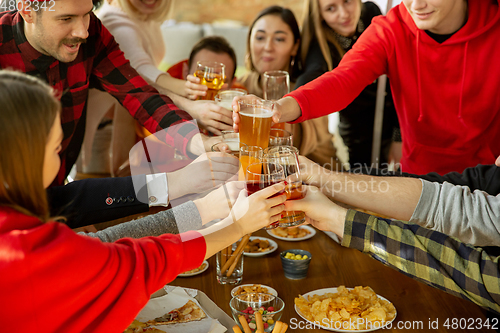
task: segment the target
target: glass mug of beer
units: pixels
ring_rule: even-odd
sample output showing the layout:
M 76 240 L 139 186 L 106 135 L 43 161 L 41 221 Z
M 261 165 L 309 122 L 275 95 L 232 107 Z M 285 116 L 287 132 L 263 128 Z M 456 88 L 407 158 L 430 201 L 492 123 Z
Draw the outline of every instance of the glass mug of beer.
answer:
M 251 164 L 247 167 L 245 176 L 246 186 L 247 191 L 249 196 L 250 195 L 269 186 L 285 181 L 284 168 L 280 164 L 268 162 L 269 161 L 262 161 L 260 162 Z M 273 229 L 278 227 L 278 222 L 276 222 L 264 228 L 265 230 Z M 274 197 L 284 193 L 281 191 L 276 194 L 271 197 Z M 287 212 L 283 211 L 282 214 Z
M 290 83 L 289 72 L 284 71 L 275 70 L 277 71 L 268 71 L 264 72 L 262 77 L 263 79 L 262 86 L 263 84 L 263 95 L 265 100 L 276 101 L 280 99 L 284 96 L 290 92 Z M 285 124 L 283 123 L 272 124 L 272 128 L 285 129 Z
M 200 78 L 202 85 L 206 85 L 208 88 L 206 95 L 199 97 L 199 99 L 206 100 L 214 100 L 216 95 L 222 87 L 224 83 L 226 78 L 225 73 L 225 65 L 221 63 L 208 61 L 197 61 L 197 68 L 193 76 Z
M 285 190 L 287 196 L 287 200 L 296 200 L 304 198 L 305 194 L 302 189 L 302 182 L 300 176 L 300 166 L 298 158 L 299 152 L 295 147 L 289 146 L 275 146 L 267 148 L 264 152 L 264 156 L 263 161 L 282 165 L 287 184 Z M 279 227 L 289 227 L 296 226 L 305 222 L 305 213 L 301 211 L 284 211 L 282 214 L 282 218 L 279 222 Z
M 272 122 L 272 115 L 274 107 L 274 102 L 259 99 L 250 102 L 242 100 L 238 101 L 240 112 L 239 110 L 240 120 L 239 130 L 240 136 L 240 141 L 250 146 L 257 146 L 263 149 L 267 148 L 269 143 L 269 139 Z

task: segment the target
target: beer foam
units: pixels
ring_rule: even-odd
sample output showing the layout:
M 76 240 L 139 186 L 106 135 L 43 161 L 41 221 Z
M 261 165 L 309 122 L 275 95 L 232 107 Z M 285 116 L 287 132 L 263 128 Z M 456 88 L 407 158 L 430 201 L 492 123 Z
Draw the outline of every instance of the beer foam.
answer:
M 240 114 L 245 116 L 257 118 L 268 118 L 272 117 L 272 112 L 266 109 L 257 108 L 253 108 L 251 113 L 247 112 L 241 112 L 240 110 Z

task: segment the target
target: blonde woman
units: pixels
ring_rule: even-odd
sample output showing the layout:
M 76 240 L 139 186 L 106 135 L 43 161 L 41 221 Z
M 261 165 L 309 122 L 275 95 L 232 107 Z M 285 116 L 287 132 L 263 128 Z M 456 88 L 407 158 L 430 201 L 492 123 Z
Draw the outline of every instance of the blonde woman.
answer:
M 264 72 L 274 70 L 289 71 L 292 85 L 300 72 L 300 31 L 295 16 L 289 9 L 278 6 L 271 6 L 261 11 L 250 26 L 247 42 L 247 52 L 245 61 L 248 73 L 237 81 L 245 86 L 249 93 L 262 98 L 263 94 L 261 77 Z M 300 124 L 287 125 L 287 129 L 292 130 L 294 145 L 299 149 L 301 154 L 330 169 L 340 169 L 341 167 L 336 157 L 336 151 L 333 145 L 333 136 L 329 133 L 327 117 L 309 120 Z
M 380 9 L 372 2 L 363 3 L 359 0 L 307 0 L 305 3 L 302 35 L 302 45 L 303 73 L 297 80 L 296 88 L 297 88 L 336 68 L 345 53 L 349 51 L 366 28 L 370 25 L 372 18 L 381 14 Z M 375 82 L 363 90 L 359 96 L 340 113 L 339 131 L 349 151 L 349 161 L 352 168 L 371 165 L 371 156 L 377 85 Z M 397 135 L 399 127 L 389 88 L 389 94 L 386 99 L 383 130 L 381 155 L 379 161 L 382 165 L 387 162 L 394 129 Z M 398 162 L 400 158 L 393 157 Z

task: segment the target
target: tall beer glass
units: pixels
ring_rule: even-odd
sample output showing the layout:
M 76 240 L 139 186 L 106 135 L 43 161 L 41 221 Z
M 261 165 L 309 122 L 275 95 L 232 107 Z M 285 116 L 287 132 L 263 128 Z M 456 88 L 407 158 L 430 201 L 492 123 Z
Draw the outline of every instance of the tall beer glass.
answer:
M 226 78 L 225 73 L 225 65 L 221 63 L 216 62 L 204 61 L 197 61 L 197 68 L 193 76 L 200 78 L 202 85 L 206 85 L 208 88 L 206 96 L 202 96 L 198 99 L 207 100 L 214 100 L 216 95 L 222 87 L 224 83 Z
M 285 180 L 284 170 L 282 166 L 279 164 L 264 161 L 252 164 L 247 167 L 245 175 L 246 187 L 249 195 L 254 193 L 269 186 L 276 184 Z M 264 229 L 273 229 L 277 227 L 279 223 L 277 222 L 272 224 Z M 284 192 L 280 192 L 272 196 L 280 195 Z
M 305 196 L 302 190 L 302 184 L 300 176 L 300 170 L 298 156 L 299 154 L 297 148 L 290 146 L 276 146 L 267 148 L 264 152 L 264 156 L 263 161 L 279 164 L 283 167 L 287 183 L 285 190 L 287 196 L 287 200 L 294 200 L 301 199 Z M 286 211 L 282 213 L 282 218 L 279 222 L 279 227 L 289 227 L 298 225 L 305 222 L 305 213 L 301 211 Z
M 240 109 L 239 116 L 240 114 L 240 124 L 239 128 L 240 136 L 240 141 L 250 146 L 257 146 L 263 149 L 267 148 L 269 143 L 269 138 L 272 121 L 272 114 L 274 106 L 273 102 L 262 100 L 258 100 L 251 102 L 241 101 L 238 101 Z
M 290 92 L 290 82 L 289 73 L 285 71 L 281 71 L 268 71 L 264 72 L 263 77 L 263 95 L 265 100 L 276 101 L 280 99 L 284 96 Z M 285 124 L 283 123 L 272 124 L 272 128 L 285 129 Z

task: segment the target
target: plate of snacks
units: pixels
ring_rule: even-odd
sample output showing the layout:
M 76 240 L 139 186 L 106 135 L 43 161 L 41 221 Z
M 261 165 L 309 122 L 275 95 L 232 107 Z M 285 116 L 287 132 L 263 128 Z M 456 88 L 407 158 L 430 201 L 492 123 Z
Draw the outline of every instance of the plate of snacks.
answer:
M 270 253 L 274 252 L 278 247 L 277 243 L 269 238 L 261 237 L 257 237 L 251 236 L 246 246 L 245 245 L 244 254 L 245 256 L 256 257 L 263 256 Z
M 208 261 L 205 260 L 199 267 L 189 271 L 187 271 L 178 275 L 178 277 L 188 277 L 200 274 L 204 272 L 204 271 L 208 269 L 209 265 Z
M 295 298 L 295 310 L 298 315 L 310 323 L 314 323 L 324 329 L 336 332 L 371 332 L 385 327 L 393 322 L 396 317 L 397 312 L 393 304 L 385 298 L 377 294 L 369 287 L 364 287 L 346 288 L 344 285 L 337 288 L 328 288 L 315 290 Z
M 243 294 L 248 293 L 259 293 L 270 294 L 275 296 L 279 296 L 276 290 L 266 285 L 256 284 L 244 284 L 239 286 L 232 289 L 231 291 L 231 295 L 232 297 Z
M 276 238 L 281 240 L 290 241 L 300 241 L 305 240 L 311 238 L 316 234 L 316 230 L 310 226 L 300 226 L 293 228 L 280 228 L 280 227 L 273 229 L 267 231 L 267 233 Z

